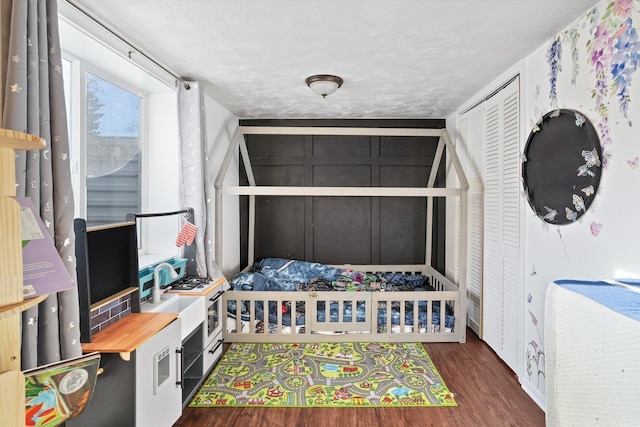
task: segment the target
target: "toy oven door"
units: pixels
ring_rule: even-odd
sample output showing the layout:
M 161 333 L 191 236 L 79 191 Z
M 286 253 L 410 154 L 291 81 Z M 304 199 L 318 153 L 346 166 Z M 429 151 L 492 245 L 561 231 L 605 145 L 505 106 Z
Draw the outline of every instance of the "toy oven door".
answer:
M 206 340 L 208 345 L 216 336 L 222 333 L 222 324 L 221 320 L 222 310 L 222 290 L 213 293 L 207 297 L 206 306 L 206 314 L 207 336 Z

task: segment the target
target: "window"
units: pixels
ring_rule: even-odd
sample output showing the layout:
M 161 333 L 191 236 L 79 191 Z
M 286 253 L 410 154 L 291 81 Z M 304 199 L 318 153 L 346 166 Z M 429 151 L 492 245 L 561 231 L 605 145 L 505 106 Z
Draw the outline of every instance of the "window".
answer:
M 74 194 L 76 201 L 76 217 L 85 217 L 88 227 L 124 221 L 128 212 L 141 212 L 142 184 L 143 136 L 141 132 L 144 127 L 144 107 L 145 95 L 139 90 L 134 90 L 106 73 L 87 71 L 89 65 L 80 60 L 66 59 L 63 69 L 66 93 L 70 112 L 69 118 L 71 133 L 71 159 L 74 171 Z M 79 89 L 79 95 L 70 97 L 73 86 Z M 75 126 L 74 119 L 80 119 L 80 126 Z
M 163 212 L 176 210 L 180 207 L 179 154 L 176 83 L 174 78 L 151 64 L 136 62 L 140 58 L 130 53 L 132 49 L 63 2 L 60 6 L 59 24 L 69 132 L 72 181 L 75 201 L 75 217 L 84 218 L 89 226 L 123 222 L 129 212 Z M 160 221 L 138 221 L 140 267 L 152 261 L 165 259 L 178 253 L 175 243 L 180 217 L 172 216 Z
M 122 221 L 128 212 L 141 212 L 141 136 L 140 132 L 142 119 L 141 114 L 143 97 L 90 73 L 86 73 L 85 127 L 87 172 L 86 177 L 86 190 L 87 224 L 97 225 Z

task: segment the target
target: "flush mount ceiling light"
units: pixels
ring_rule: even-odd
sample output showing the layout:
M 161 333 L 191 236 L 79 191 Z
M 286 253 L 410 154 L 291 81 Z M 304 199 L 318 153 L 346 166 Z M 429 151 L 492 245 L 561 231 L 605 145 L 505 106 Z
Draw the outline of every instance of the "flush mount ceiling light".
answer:
M 317 75 L 313 75 L 306 78 L 306 83 L 313 92 L 320 95 L 324 98 L 329 95 L 335 92 L 343 83 L 343 79 L 337 76 L 324 74 L 319 74 Z

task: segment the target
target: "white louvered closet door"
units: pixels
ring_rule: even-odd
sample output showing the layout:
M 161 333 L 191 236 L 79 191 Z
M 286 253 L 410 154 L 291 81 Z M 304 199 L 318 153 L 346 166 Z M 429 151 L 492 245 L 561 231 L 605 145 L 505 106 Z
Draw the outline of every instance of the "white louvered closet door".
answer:
M 485 102 L 485 126 L 484 201 L 483 302 L 483 339 L 489 344 L 511 369 L 518 373 L 521 347 L 520 333 L 523 304 L 520 298 L 521 291 L 520 230 L 520 166 L 519 155 L 520 149 L 519 116 L 519 79 L 516 79 Z

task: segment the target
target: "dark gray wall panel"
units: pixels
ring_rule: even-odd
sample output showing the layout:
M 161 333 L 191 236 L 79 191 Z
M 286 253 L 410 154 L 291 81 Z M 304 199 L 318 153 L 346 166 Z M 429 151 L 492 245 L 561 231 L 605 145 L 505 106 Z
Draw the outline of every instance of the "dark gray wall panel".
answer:
M 410 263 L 424 263 L 425 252 L 426 206 L 426 198 L 418 198 L 394 197 L 392 198 L 380 198 L 380 238 L 382 242 L 381 251 L 382 264 Z M 382 187 L 406 187 L 410 186 L 425 187 L 427 183 L 430 167 L 424 166 L 414 166 L 386 165 L 380 167 L 380 182 Z
M 338 158 L 343 157 L 353 158 L 356 157 L 371 157 L 370 137 L 362 136 L 334 136 L 317 135 L 313 137 L 313 149 L 312 156 L 317 158 L 322 157 Z
M 304 136 L 296 135 L 278 135 L 278 139 L 274 139 L 272 135 L 251 135 L 252 145 L 252 150 L 251 155 L 257 159 L 264 157 L 268 157 L 272 158 L 277 157 L 289 158 L 298 156 L 301 157 L 305 155 Z
M 423 263 L 425 255 L 425 231 L 426 225 L 425 221 L 426 203 L 425 199 L 405 198 L 380 198 L 380 239 L 381 243 L 380 254 L 381 264 Z
M 404 158 L 411 157 L 419 157 L 424 158 L 430 164 L 432 164 L 435 151 L 439 138 L 435 137 L 413 137 L 409 138 L 405 137 L 380 136 L 380 157 L 400 157 Z
M 319 262 L 331 264 L 341 264 L 345 263 L 358 264 L 372 264 L 371 250 L 372 242 L 372 231 L 370 226 L 372 213 L 371 208 L 371 199 L 359 197 L 316 197 L 313 201 L 313 259 Z
M 425 254 L 426 198 L 386 197 L 281 197 L 258 197 L 256 211 L 256 259 L 267 256 L 285 257 L 332 264 L 390 264 L 423 263 Z M 319 135 L 309 136 L 247 135 L 246 140 L 257 184 L 299 186 L 425 187 L 433 164 L 438 138 L 426 137 L 333 136 Z M 241 126 L 300 126 L 413 127 L 442 128 L 445 121 L 431 120 L 370 121 L 366 120 L 327 121 L 298 120 L 242 120 Z M 437 203 L 438 209 L 434 221 L 433 265 L 440 271 L 444 271 L 444 203 Z M 248 198 L 241 199 L 241 264 L 246 264 Z M 436 181 L 444 183 L 445 176 L 442 171 Z M 246 178 L 241 168 L 240 182 L 246 184 Z
M 285 165 L 269 166 L 263 165 L 259 166 L 253 166 L 254 177 L 258 185 L 287 186 L 299 186 L 304 185 L 305 170 L 303 165 Z
M 313 168 L 313 174 L 312 178 L 313 186 L 321 186 L 334 187 L 343 186 L 366 187 L 371 186 L 371 166 L 367 165 L 315 165 Z
M 256 202 L 256 224 L 263 224 L 256 227 L 255 252 L 257 258 L 276 255 L 285 258 L 298 258 L 304 255 L 305 244 L 304 239 L 305 221 L 306 217 L 304 213 L 304 198 L 298 197 L 257 197 Z

